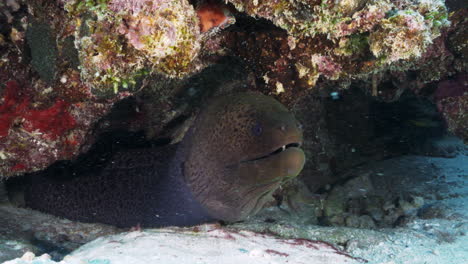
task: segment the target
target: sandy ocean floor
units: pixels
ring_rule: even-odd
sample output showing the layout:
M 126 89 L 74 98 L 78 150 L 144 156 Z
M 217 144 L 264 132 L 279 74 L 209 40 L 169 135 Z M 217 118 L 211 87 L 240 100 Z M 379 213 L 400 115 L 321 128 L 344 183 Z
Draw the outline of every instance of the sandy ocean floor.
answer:
M 439 158 L 419 156 L 406 156 L 381 162 L 365 167 L 373 169 L 378 168 L 390 177 L 399 177 L 391 174 L 400 174 L 403 183 L 409 186 L 413 191 L 425 196 L 425 204 L 432 205 L 434 217 L 430 219 L 423 219 L 416 217 L 410 220 L 402 227 L 395 228 L 369 229 L 338 227 L 327 227 L 296 224 L 283 213 L 283 218 L 275 224 L 266 226 L 261 221 L 238 224 L 236 228 L 260 231 L 266 231 L 288 237 L 301 237 L 329 242 L 353 256 L 362 258 L 371 263 L 393 264 L 400 263 L 435 264 L 468 263 L 468 155 L 459 155 L 453 158 Z M 268 209 L 263 212 L 264 216 L 273 217 L 278 214 L 277 210 Z
M 266 209 L 258 215 L 245 222 L 227 226 L 211 225 L 204 225 L 194 228 L 171 228 L 137 231 L 102 237 L 75 250 L 60 263 L 66 264 L 85 263 L 99 264 L 142 263 L 244 263 L 366 263 L 396 264 L 401 263 L 424 264 L 468 264 L 468 157 L 464 153 L 452 158 L 441 158 L 418 156 L 406 156 L 380 162 L 361 168 L 374 171 L 378 168 L 390 177 L 401 177 L 402 182 L 410 189 L 425 197 L 424 203 L 440 209 L 433 211 L 434 216 L 426 219 L 414 217 L 398 228 L 367 229 L 343 227 L 327 227 L 303 224 L 300 218 L 277 208 Z M 6 264 L 27 264 L 56 263 L 46 255 L 36 257 L 31 253 L 26 253 L 23 257 L 4 262 Z M 264 219 L 275 219 L 274 224 Z
M 429 164 L 435 167 L 434 173 L 441 173 L 431 182 L 425 182 L 425 184 L 435 186 L 437 194 L 435 200 L 426 202 L 436 202 L 442 207 L 447 209 L 442 218 L 437 218 L 425 220 L 417 219 L 408 223 L 404 228 L 381 230 L 380 233 L 387 235 L 385 240 L 367 248 L 357 248 L 350 251 L 354 256 L 359 256 L 367 259 L 372 263 L 409 263 L 432 264 L 444 264 L 455 263 L 464 264 L 468 263 L 468 189 L 468 156 L 460 155 L 455 158 L 445 158 L 413 157 L 421 162 L 422 166 Z

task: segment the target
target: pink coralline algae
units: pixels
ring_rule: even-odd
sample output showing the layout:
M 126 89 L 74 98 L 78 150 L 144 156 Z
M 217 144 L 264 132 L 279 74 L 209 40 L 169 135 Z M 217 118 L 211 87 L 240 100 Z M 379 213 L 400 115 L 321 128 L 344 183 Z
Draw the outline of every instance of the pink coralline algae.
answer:
M 312 55 L 312 62 L 317 68 L 319 72 L 330 79 L 337 79 L 342 69 L 340 64 L 333 62 L 332 58 L 327 56 L 316 55 Z
M 377 24 L 381 22 L 381 20 L 385 18 L 386 13 L 390 10 L 388 6 L 385 6 L 382 2 L 382 6 L 377 5 L 366 8 L 355 13 L 350 21 L 344 21 L 338 24 L 336 34 L 338 36 L 345 36 L 350 35 L 356 33 L 360 33 L 372 30 Z
M 431 35 L 425 30 L 426 25 L 425 24 L 424 17 L 418 13 L 410 11 L 401 11 L 389 19 L 385 19 L 382 23 L 380 29 L 371 33 L 369 39 L 370 49 L 375 56 L 379 58 L 383 58 L 386 62 L 393 62 L 402 59 L 408 59 L 414 57 L 420 57 L 427 47 L 432 41 Z
M 124 10 L 130 11 L 129 12 L 134 15 L 146 10 L 150 10 L 154 11 L 160 8 L 167 8 L 171 6 L 164 0 L 110 0 L 108 6 L 109 9 L 116 13 L 121 12 Z

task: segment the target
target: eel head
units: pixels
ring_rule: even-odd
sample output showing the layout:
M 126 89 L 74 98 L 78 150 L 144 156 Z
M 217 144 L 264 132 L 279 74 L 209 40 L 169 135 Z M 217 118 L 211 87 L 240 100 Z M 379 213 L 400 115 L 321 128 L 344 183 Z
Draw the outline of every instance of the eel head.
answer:
M 214 218 L 229 221 L 236 221 L 244 219 L 260 210 L 266 202 L 270 200 L 273 192 L 283 183 L 297 176 L 303 168 L 305 161 L 305 156 L 300 147 L 303 140 L 301 127 L 292 114 L 280 103 L 271 97 L 252 92 L 235 94 L 217 98 L 203 110 L 197 118 L 189 134 L 184 140 L 188 150 L 184 166 L 185 179 L 195 196 Z

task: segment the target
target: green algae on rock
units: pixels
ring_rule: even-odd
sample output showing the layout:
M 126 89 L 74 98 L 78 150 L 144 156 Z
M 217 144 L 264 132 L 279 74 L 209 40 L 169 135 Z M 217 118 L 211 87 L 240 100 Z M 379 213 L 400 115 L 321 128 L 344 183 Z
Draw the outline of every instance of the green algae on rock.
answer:
M 85 1 L 65 0 L 65 8 L 75 23 L 75 44 L 79 52 L 82 78 L 92 87 L 105 93 L 123 91 L 130 89 L 144 76 L 151 72 L 159 73 L 167 77 L 181 77 L 197 70 L 194 62 L 200 49 L 200 31 L 196 14 L 194 8 L 186 0 L 180 1 L 169 0 L 163 1 L 135 1 L 113 0 Z

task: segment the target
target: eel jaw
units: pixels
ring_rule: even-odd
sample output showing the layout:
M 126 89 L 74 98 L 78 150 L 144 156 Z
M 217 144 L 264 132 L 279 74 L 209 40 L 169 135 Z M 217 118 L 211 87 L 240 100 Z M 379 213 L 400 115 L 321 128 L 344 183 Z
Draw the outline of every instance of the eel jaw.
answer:
M 223 194 L 224 199 L 231 194 L 234 198 L 235 203 L 226 202 L 232 206 L 225 213 L 227 217 L 222 220 L 231 221 L 237 221 L 242 220 L 258 212 L 270 198 L 274 191 L 278 189 L 281 185 L 297 176 L 303 168 L 305 161 L 305 155 L 298 142 L 280 146 L 280 147 L 268 154 L 257 158 L 246 160 L 235 165 L 226 168 L 230 179 L 235 179 L 231 189 L 236 191 L 231 193 L 231 190 L 226 190 Z
M 268 158 L 272 156 L 280 153 L 284 151 L 288 148 L 292 148 L 292 147 L 296 148 L 300 148 L 302 144 L 300 143 L 302 142 L 295 142 L 291 143 L 284 145 L 281 146 L 268 154 L 256 158 L 244 160 L 240 162 L 240 163 L 257 161 L 263 159 Z

